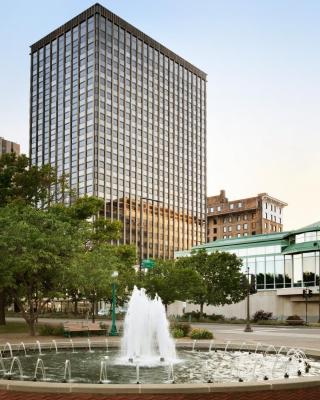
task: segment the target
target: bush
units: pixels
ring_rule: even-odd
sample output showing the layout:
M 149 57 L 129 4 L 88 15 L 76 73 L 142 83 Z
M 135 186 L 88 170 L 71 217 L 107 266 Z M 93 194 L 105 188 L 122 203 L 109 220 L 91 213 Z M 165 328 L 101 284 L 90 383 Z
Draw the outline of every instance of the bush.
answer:
M 304 321 L 300 316 L 296 315 L 290 315 L 292 316 L 288 316 L 287 320 L 286 318 L 286 323 L 289 325 L 303 325 L 304 323 Z
M 264 320 L 268 320 L 272 319 L 273 312 L 266 312 L 263 310 L 258 310 L 253 316 L 253 321 L 255 322 Z
M 193 339 L 213 339 L 213 333 L 205 329 L 193 329 L 190 334 L 190 338 Z
M 38 331 L 39 335 L 46 336 L 63 336 L 64 334 L 64 330 L 62 325 L 41 325 L 38 327 Z
M 212 315 L 208 315 L 207 318 L 212 321 L 224 321 L 225 319 L 225 317 L 223 315 L 219 314 L 210 314 Z
M 204 312 L 201 317 L 201 315 L 200 311 L 191 311 L 193 312 L 188 312 L 184 314 L 184 319 L 192 321 L 198 321 L 202 318 L 206 317 L 206 315 Z
M 182 329 L 177 328 L 173 328 L 171 331 L 171 334 L 173 338 L 181 338 L 185 336 L 185 335 Z
M 99 325 L 101 329 L 109 330 L 107 329 L 109 328 L 108 324 L 107 324 L 104 322 L 100 322 L 100 324 Z
M 188 336 L 191 330 L 191 326 L 190 323 L 186 322 L 180 322 L 172 321 L 170 325 L 170 328 L 171 332 L 176 329 L 180 330 L 183 332 L 183 336 Z

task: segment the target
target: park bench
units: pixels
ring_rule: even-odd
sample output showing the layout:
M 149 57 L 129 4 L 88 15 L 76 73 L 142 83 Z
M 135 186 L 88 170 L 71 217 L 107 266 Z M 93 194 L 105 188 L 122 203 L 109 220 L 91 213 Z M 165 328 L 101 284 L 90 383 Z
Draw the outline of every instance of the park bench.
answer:
M 80 335 L 78 336 L 84 335 L 89 337 L 91 335 L 107 335 L 108 329 L 108 327 L 104 325 L 103 328 L 100 323 L 101 322 L 96 322 L 94 323 L 86 321 L 84 322 L 72 322 L 68 321 L 63 324 L 64 334 L 64 336 L 69 338 L 73 335 Z

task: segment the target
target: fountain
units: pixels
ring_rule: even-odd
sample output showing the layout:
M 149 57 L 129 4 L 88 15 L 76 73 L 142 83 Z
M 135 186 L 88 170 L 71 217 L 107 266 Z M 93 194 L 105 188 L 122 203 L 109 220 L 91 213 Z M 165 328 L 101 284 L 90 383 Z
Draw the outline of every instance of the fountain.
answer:
M 10 380 L 13 374 L 15 364 L 16 365 L 17 365 L 19 373 L 19 376 L 20 380 L 23 380 L 23 372 L 21 363 L 18 357 L 13 357 L 12 360 L 11 364 L 10 369 L 7 375 L 8 375 L 8 379 Z
M 158 295 L 152 300 L 146 295 L 145 290 L 134 287 L 129 303 L 127 313 L 124 322 L 124 335 L 121 344 L 121 351 L 122 355 L 126 361 L 133 362 L 133 360 L 138 359 L 140 364 L 153 364 L 164 360 L 168 362 L 172 361 L 176 359 L 176 354 L 174 342 L 169 333 L 169 325 L 166 316 L 165 309 Z
M 42 359 L 38 358 L 35 369 L 34 376 L 33 380 L 35 381 L 37 380 L 37 376 L 38 370 L 40 370 L 42 374 L 42 380 L 46 381 L 46 376 L 44 364 Z
M 43 354 L 41 350 L 41 345 L 39 341 L 38 340 L 36 341 L 35 350 L 37 347 L 39 354 L 39 355 L 43 355 Z
M 49 385 L 53 382 L 68 383 L 69 388 L 80 382 L 85 385 L 93 383 L 123 385 L 133 383 L 142 394 L 147 384 L 181 384 L 185 385 L 202 384 L 226 384 L 238 381 L 243 388 L 250 381 L 267 381 L 271 379 L 296 378 L 300 381 L 305 377 L 317 379 L 320 374 L 320 362 L 312 358 L 308 359 L 305 353 L 298 349 L 282 347 L 277 349 L 272 345 L 258 343 L 254 345 L 243 343 L 226 342 L 220 343 L 212 339 L 209 343 L 194 339 L 186 344 L 178 342 L 176 352 L 174 340 L 170 337 L 169 326 L 161 299 L 157 296 L 152 300 L 146 294 L 145 290 L 134 287 L 124 324 L 124 334 L 121 344 L 121 350 L 113 349 L 118 343 L 104 338 L 99 341 L 86 338 L 81 341 L 74 342 L 70 338 L 66 346 L 53 340 L 49 343 L 42 344 L 44 349 L 54 350 L 45 352 L 46 368 L 40 356 L 42 354 L 40 342 L 25 345 L 21 342 L 19 346 L 6 343 L 0 354 L 0 372 L 4 378 L 34 381 L 42 381 L 41 385 Z M 110 387 L 106 384 L 102 391 Z M 15 357 L 21 354 L 21 358 Z
M 52 345 L 51 343 L 50 350 L 53 346 L 55 349 L 56 355 L 58 353 L 58 349 L 56 340 L 52 340 Z
M 108 377 L 107 374 L 107 356 L 106 359 L 101 361 L 100 368 L 100 376 L 99 383 L 109 383 Z
M 25 357 L 27 357 L 27 353 L 26 348 L 24 342 L 22 342 L 19 344 L 18 351 L 19 353 L 20 349 L 21 348 L 22 348 L 24 352 Z
M 4 345 L 3 352 L 4 353 L 6 353 L 6 351 L 9 351 L 10 357 L 11 359 L 13 356 L 12 347 L 10 343 L 8 342 Z
M 64 377 L 62 382 L 65 383 L 70 381 L 71 379 L 71 364 L 69 359 L 68 358 L 65 362 L 64 369 Z

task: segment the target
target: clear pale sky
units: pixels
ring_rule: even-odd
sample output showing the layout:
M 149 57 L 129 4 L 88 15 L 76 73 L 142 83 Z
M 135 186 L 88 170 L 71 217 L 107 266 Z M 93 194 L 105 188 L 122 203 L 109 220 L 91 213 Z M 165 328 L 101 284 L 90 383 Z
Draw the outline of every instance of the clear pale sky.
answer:
M 265 192 L 290 204 L 285 210 L 284 229 L 298 228 L 316 221 L 320 220 L 320 9 L 319 0 L 147 0 L 100 0 L 101 4 L 208 73 L 208 195 L 217 194 L 220 189 L 225 189 L 230 200 Z M 13 2 L 1 0 L 0 49 L 1 53 L 0 74 L 0 135 L 22 144 L 22 152 L 28 152 L 29 62 L 29 45 L 95 3 L 87 0 L 17 0 Z

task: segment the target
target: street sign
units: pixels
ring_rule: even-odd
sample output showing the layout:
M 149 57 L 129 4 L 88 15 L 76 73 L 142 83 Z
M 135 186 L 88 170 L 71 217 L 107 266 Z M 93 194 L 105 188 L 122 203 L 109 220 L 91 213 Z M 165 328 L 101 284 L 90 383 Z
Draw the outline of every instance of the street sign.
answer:
M 155 265 L 155 261 L 151 259 L 146 259 L 142 260 L 141 264 L 141 268 L 152 269 Z

